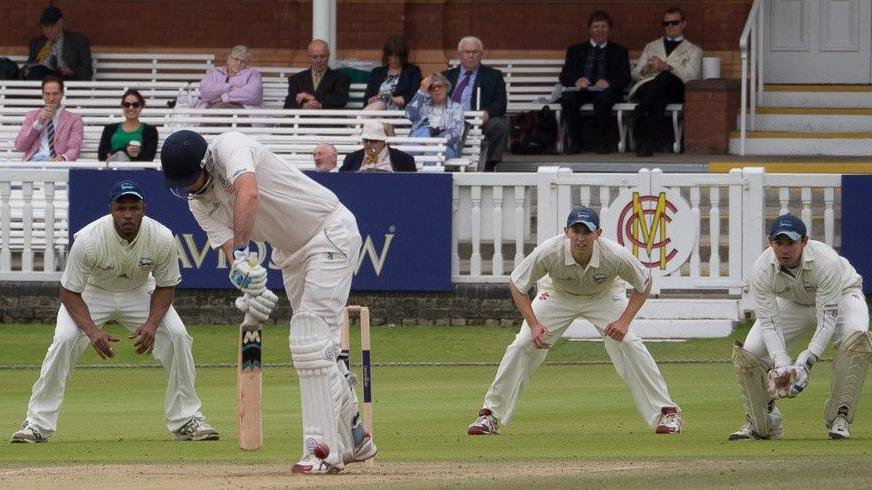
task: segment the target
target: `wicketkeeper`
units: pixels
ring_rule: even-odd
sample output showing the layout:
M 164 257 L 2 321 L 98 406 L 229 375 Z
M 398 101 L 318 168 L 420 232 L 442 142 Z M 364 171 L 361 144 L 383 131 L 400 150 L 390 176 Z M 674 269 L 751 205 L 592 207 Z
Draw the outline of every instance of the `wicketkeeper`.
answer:
M 300 382 L 303 430 L 303 455 L 292 471 L 296 473 L 318 474 L 339 472 L 348 463 L 366 460 L 374 456 L 377 449 L 359 417 L 357 399 L 348 370 L 338 358 L 341 329 L 340 319 L 347 300 L 361 245 L 356 219 L 331 191 L 320 185 L 246 135 L 233 132 L 221 134 L 210 144 L 196 132 L 183 130 L 170 135 L 162 147 L 161 160 L 166 182 L 177 194 L 187 198 L 194 217 L 206 233 L 213 248 L 221 248 L 232 261 L 230 281 L 253 301 L 241 302 L 242 310 L 268 315 L 275 303 L 275 296 L 266 291 L 266 270 L 260 265 L 248 265 L 249 241 L 267 241 L 272 247 L 272 262 L 282 269 L 284 286 L 294 313 L 290 322 L 290 351 Z M 322 461 L 311 452 L 317 442 L 325 442 L 330 448 L 329 457 Z
M 181 281 L 176 244 L 172 232 L 160 223 L 144 215 L 145 207 L 142 190 L 135 181 L 125 180 L 114 185 L 110 197 L 110 214 L 93 221 L 75 234 L 61 281 L 61 302 L 54 337 L 44 359 L 38 380 L 34 384 L 24 423 L 12 436 L 12 442 L 43 443 L 55 432 L 67 382 L 80 356 L 90 343 L 101 358 L 113 357 L 112 344 L 120 339 L 101 330 L 107 321 L 114 320 L 128 328 L 137 354 L 151 353 L 163 366 L 167 379 L 165 405 L 166 427 L 180 440 L 216 440 L 220 434 L 205 421 L 195 387 L 195 368 L 191 350 L 192 340 L 172 305 L 176 285 Z
M 807 385 L 811 371 L 832 337 L 838 349 L 833 364 L 831 393 L 824 410 L 824 421 L 831 439 L 846 439 L 850 437 L 849 424 L 855 414 L 872 353 L 872 337 L 868 331 L 869 319 L 868 309 L 862 290 L 862 278 L 845 258 L 841 257 L 828 245 L 808 238 L 805 223 L 795 215 L 786 214 L 776 218 L 770 229 L 769 246 L 754 263 L 751 279 L 757 319 L 744 342 L 736 344 L 732 355 L 747 422 L 729 436 L 729 440 L 768 439 L 781 439 L 783 435 L 781 414 L 775 406 L 774 399 L 797 396 Z M 808 346 L 793 361 L 787 351 L 792 341 L 809 328 L 815 329 Z
M 469 435 L 497 434 L 499 422 L 508 424 L 522 390 L 528 379 L 545 358 L 550 348 L 578 316 L 592 322 L 603 337 L 605 348 L 620 376 L 630 388 L 637 408 L 650 428 L 661 434 L 679 433 L 681 428 L 678 406 L 671 400 L 666 385 L 654 360 L 641 340 L 630 331 L 630 323 L 646 301 L 651 285 L 650 278 L 641 262 L 616 242 L 600 237 L 602 232 L 597 214 L 593 209 L 583 206 L 571 210 L 563 234 L 550 238 L 535 248 L 512 272 L 509 286 L 513 299 L 524 319 L 519 333 L 506 350 L 478 417 L 466 430 Z M 532 302 L 526 292 L 538 281 L 538 292 Z M 628 302 L 623 281 L 628 282 L 633 289 Z

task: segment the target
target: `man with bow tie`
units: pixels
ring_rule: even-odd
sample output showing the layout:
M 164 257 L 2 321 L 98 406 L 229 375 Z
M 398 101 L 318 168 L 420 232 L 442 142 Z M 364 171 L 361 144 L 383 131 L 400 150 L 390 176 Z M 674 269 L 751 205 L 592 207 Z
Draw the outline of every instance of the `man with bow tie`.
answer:
M 624 90 L 630 80 L 629 56 L 626 48 L 609 40 L 609 35 L 614 22 L 606 11 L 599 10 L 592 13 L 588 20 L 590 40 L 570 46 L 567 50 L 565 61 L 559 80 L 564 87 L 561 103 L 569 137 L 566 147 L 569 154 L 581 153 L 582 147 L 580 107 L 587 103 L 593 103 L 596 123 L 594 138 L 596 148 L 599 153 L 609 153 L 614 147 L 613 143 L 606 142 L 608 128 L 612 120 L 612 105 L 621 98 Z
M 630 97 L 639 103 L 635 111 L 634 133 L 638 157 L 652 157 L 657 146 L 666 107 L 669 103 L 684 103 L 684 85 L 690 80 L 699 79 L 701 75 L 702 51 L 699 47 L 684 39 L 683 33 L 686 26 L 684 14 L 679 8 L 670 8 L 665 12 L 662 23 L 664 30 L 664 37 L 648 43 L 632 72 L 632 76 L 636 83 L 631 90 Z

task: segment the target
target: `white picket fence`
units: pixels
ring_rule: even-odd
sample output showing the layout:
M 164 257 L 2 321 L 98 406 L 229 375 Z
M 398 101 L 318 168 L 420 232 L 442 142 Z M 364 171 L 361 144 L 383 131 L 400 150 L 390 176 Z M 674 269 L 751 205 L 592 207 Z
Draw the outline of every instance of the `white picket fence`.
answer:
M 687 260 L 675 270 L 663 275 L 653 268 L 655 293 L 709 294 L 713 297 L 736 298 L 742 311 L 750 308 L 746 274 L 766 244 L 766 230 L 773 217 L 788 211 L 800 215 L 809 227 L 811 237 L 840 247 L 839 213 L 841 176 L 829 174 L 767 174 L 760 168 L 736 169 L 727 174 L 665 174 L 657 170 L 626 174 L 574 173 L 565 168 L 541 167 L 538 173 L 455 173 L 453 198 L 452 279 L 455 283 L 505 283 L 515 265 L 538 243 L 561 232 L 570 207 L 581 204 L 589 205 L 606 215 L 619 192 L 635 187 L 643 194 L 656 187 L 678 192 L 686 201 L 695 224 L 693 248 Z M 0 168 L 0 280 L 59 280 L 67 245 L 67 195 L 68 169 Z

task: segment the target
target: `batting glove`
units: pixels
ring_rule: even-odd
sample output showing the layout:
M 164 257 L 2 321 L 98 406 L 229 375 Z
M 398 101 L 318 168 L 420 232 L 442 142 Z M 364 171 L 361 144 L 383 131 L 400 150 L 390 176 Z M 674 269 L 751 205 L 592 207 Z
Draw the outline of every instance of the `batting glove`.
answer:
M 794 397 L 804 390 L 808 383 L 809 374 L 811 369 L 818 359 L 816 355 L 808 350 L 804 350 L 799 355 L 793 368 L 796 373 L 796 378 L 790 392 L 790 397 Z
M 256 262 L 252 263 L 249 259 L 249 254 L 244 250 L 238 249 L 234 251 L 234 261 L 230 269 L 229 278 L 235 287 L 243 292 L 252 296 L 258 296 L 266 289 L 267 273 L 266 269 Z
M 266 288 L 259 296 L 251 296 L 247 294 L 239 297 L 235 301 L 235 306 L 241 311 L 246 314 L 250 314 L 261 322 L 267 321 L 278 299 L 276 295 Z

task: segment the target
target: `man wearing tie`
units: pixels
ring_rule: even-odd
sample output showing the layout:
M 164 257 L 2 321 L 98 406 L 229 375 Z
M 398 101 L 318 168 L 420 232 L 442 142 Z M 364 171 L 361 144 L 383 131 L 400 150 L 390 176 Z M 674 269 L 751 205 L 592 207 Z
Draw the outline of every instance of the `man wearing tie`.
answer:
M 308 52 L 311 62 L 310 68 L 289 77 L 289 87 L 283 108 L 288 109 L 341 109 L 345 107 L 348 101 L 351 78 L 340 72 L 328 67 L 330 53 L 328 44 L 324 40 L 316 39 L 309 43 Z
M 564 92 L 561 99 L 562 109 L 569 135 L 567 153 L 574 154 L 581 153 L 582 147 L 580 107 L 586 103 L 593 102 L 596 124 L 594 139 L 598 153 L 609 153 L 614 146 L 606 141 L 607 132 L 611 123 L 613 104 L 621 98 L 624 90 L 630 80 L 628 49 L 608 40 L 613 22 L 608 13 L 600 10 L 592 13 L 588 20 L 590 39 L 586 42 L 573 45 L 568 48 L 564 65 L 559 78 L 561 85 L 571 88 Z
M 683 33 L 686 23 L 683 12 L 677 8 L 670 8 L 665 13 L 663 19 L 664 37 L 648 43 L 644 49 L 638 62 L 632 72 L 633 79 L 637 81 L 630 92 L 630 97 L 638 102 L 635 112 L 635 124 L 634 133 L 638 157 L 652 157 L 654 150 L 657 147 L 666 107 L 669 103 L 682 103 L 684 99 L 684 86 L 687 81 L 701 78 L 702 51 L 699 47 L 684 39 Z
M 43 10 L 40 20 L 43 35 L 31 40 L 29 44 L 29 57 L 22 71 L 23 79 L 42 80 L 46 75 L 55 74 L 65 79 L 78 80 L 91 80 L 93 74 L 92 65 L 92 59 L 89 40 L 86 36 L 65 30 L 62 11 L 58 7 L 50 6 Z
M 55 75 L 48 75 L 42 81 L 42 96 L 45 103 L 44 107 L 32 111 L 27 114 L 18 135 L 15 140 L 15 149 L 24 153 L 23 161 L 73 161 L 78 159 L 83 139 L 83 124 L 82 117 L 66 110 L 62 105 L 64 94 L 64 84 L 61 78 Z
M 458 55 L 462 65 L 443 72 L 453 88 L 451 98 L 454 102 L 462 104 L 464 111 L 483 111 L 483 132 L 487 142 L 486 164 L 485 171 L 493 171 L 495 166 L 501 161 L 506 146 L 508 134 L 508 124 L 505 117 L 507 98 L 504 78 L 500 71 L 482 64 L 483 44 L 477 37 L 468 36 L 461 39 L 458 45 Z

